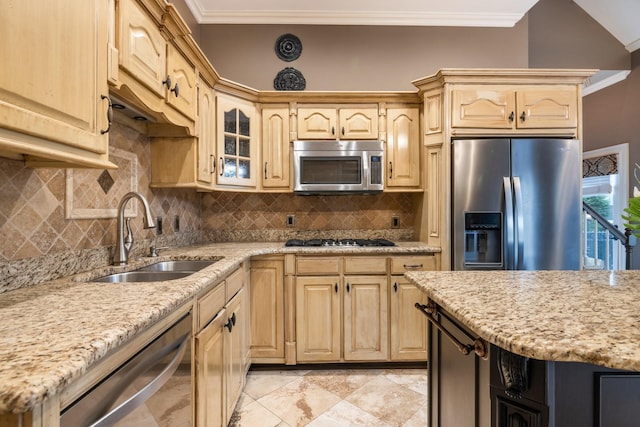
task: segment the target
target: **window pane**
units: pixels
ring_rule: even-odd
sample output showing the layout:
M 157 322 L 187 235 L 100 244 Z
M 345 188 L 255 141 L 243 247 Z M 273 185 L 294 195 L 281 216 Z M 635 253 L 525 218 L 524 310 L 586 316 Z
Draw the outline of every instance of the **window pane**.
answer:
M 243 178 L 248 179 L 250 178 L 250 162 L 247 160 L 239 160 L 238 175 L 239 178 Z
M 240 138 L 239 141 L 239 155 L 243 157 L 250 157 L 250 140 Z
M 242 110 L 240 110 L 239 113 L 239 128 L 238 133 L 241 135 L 245 136 L 249 136 L 250 135 L 249 131 L 250 127 L 250 121 L 249 117 L 244 114 Z
M 236 118 L 236 113 L 237 109 L 233 109 L 224 113 L 224 128 L 225 132 L 230 133 L 236 133 L 237 129 Z
M 225 155 L 235 155 L 237 154 L 236 147 L 236 138 L 232 136 L 225 136 L 225 146 L 224 151 L 225 149 Z
M 231 158 L 225 158 L 224 161 L 224 177 L 231 178 L 235 178 L 237 175 L 236 167 L 236 163 L 235 159 Z

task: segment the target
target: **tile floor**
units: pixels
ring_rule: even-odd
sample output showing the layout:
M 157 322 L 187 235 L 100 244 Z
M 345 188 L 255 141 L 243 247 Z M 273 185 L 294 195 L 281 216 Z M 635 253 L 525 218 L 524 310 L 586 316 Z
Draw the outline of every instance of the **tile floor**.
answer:
M 267 370 L 253 369 L 249 372 L 245 388 L 228 427 L 296 427 L 301 426 L 317 427 L 394 426 L 401 427 L 426 426 L 427 384 L 426 368 L 387 368 L 373 369 L 349 368 L 345 369 L 309 369 Z

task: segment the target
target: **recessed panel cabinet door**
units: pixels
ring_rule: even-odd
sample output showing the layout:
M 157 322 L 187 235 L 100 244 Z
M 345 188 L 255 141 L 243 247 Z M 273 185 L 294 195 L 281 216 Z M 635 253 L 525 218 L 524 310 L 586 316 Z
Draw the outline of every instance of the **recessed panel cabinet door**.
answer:
M 224 374 L 224 338 L 227 331 L 224 327 L 227 318 L 225 310 L 221 310 L 215 318 L 199 333 L 195 337 L 195 370 L 196 374 L 195 381 L 195 407 L 197 426 L 204 426 L 221 427 L 226 426 L 225 411 L 224 405 L 225 401 Z
M 146 14 L 134 0 L 123 0 L 119 2 L 120 14 L 119 42 L 120 60 L 120 66 L 126 70 L 141 83 L 161 98 L 165 97 L 165 87 L 163 83 L 166 78 L 167 44 L 154 21 Z
M 197 98 L 196 79 L 195 69 L 176 48 L 169 44 L 167 48 L 167 74 L 171 79 L 171 89 L 165 88 L 167 92 L 166 99 L 168 104 L 172 106 L 178 111 L 190 119 L 195 119 Z
M 62 148 L 69 147 L 85 150 L 91 153 L 106 154 L 108 149 L 108 135 L 99 131 L 108 129 L 107 116 L 108 101 L 102 99 L 101 95 L 108 95 L 106 54 L 107 50 L 107 2 L 100 0 L 3 0 L 0 4 L 0 91 L 0 126 L 3 130 L 0 149 L 20 153 L 20 143 L 25 150 L 21 153 L 41 156 L 56 159 L 55 150 L 62 151 L 62 157 L 71 157 L 81 155 L 81 151 Z M 7 130 L 47 140 L 38 146 L 27 138 L 13 138 Z M 47 145 L 49 140 L 63 145 Z
M 284 359 L 284 264 L 282 260 L 260 260 L 251 262 L 251 272 L 250 276 L 251 282 L 250 292 L 251 296 L 250 304 L 251 314 L 251 353 L 253 360 L 263 358 Z
M 341 345 L 341 320 L 340 293 L 341 281 L 339 276 L 333 276 L 315 277 L 296 277 L 296 334 L 297 362 L 314 361 L 339 361 Z
M 390 188 L 406 187 L 415 188 L 420 187 L 420 137 L 419 114 L 418 109 L 406 108 L 388 108 L 387 113 L 387 142 L 386 152 L 387 169 L 386 186 Z
M 208 185 L 213 185 L 213 175 L 215 171 L 215 102 L 213 90 L 207 86 L 205 82 L 200 82 L 200 86 L 199 93 L 200 97 L 199 101 L 198 134 L 198 155 L 197 164 L 198 166 L 197 179 Z
M 289 107 L 268 107 L 264 106 L 262 112 L 262 124 L 263 128 L 262 139 L 262 160 L 263 164 L 262 179 L 262 186 L 265 188 L 290 188 L 290 160 L 289 123 Z
M 389 356 L 388 341 L 388 329 L 387 276 L 345 276 L 344 297 L 344 361 L 386 360 Z

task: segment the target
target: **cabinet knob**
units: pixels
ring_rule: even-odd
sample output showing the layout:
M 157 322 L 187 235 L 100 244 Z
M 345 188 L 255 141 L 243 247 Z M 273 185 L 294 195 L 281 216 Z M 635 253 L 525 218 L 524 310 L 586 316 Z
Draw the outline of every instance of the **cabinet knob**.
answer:
M 350 292 L 350 285 L 347 281 L 346 288 L 347 292 Z
M 397 282 L 394 282 L 393 289 L 394 287 L 394 292 L 397 292 L 398 290 L 398 286 Z
M 523 111 L 520 117 L 520 119 L 523 123 L 524 121 L 525 123 L 526 117 L 525 111 Z
M 229 332 L 233 332 L 232 331 L 234 324 L 231 318 L 228 318 L 228 320 L 226 324 L 223 326 L 227 328 Z
M 341 130 L 343 137 L 345 134 L 345 129 L 343 126 Z
M 514 116 L 515 118 L 514 112 L 512 111 L 509 116 L 508 119 L 511 124 L 514 120 Z
M 163 85 L 166 85 L 167 89 L 171 89 L 171 80 L 170 75 L 167 75 L 166 79 L 163 81 L 162 82 Z
M 107 113 L 107 117 L 108 125 L 106 129 L 100 131 L 101 135 L 103 135 L 109 132 L 112 123 L 113 117 L 113 111 L 112 102 L 109 96 L 103 95 L 101 95 L 101 100 L 105 100 L 106 99 L 108 103 Z
M 177 83 L 176 84 L 174 87 L 175 88 L 170 89 L 171 92 L 174 92 L 176 98 L 177 97 L 179 96 L 179 87 Z
M 332 133 L 330 134 L 335 135 L 335 129 L 332 125 L 331 132 Z

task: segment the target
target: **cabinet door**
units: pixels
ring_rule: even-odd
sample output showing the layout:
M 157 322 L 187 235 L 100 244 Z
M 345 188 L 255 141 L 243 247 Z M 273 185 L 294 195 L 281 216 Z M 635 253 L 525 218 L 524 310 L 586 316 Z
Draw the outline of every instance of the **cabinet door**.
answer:
M 101 99 L 101 95 L 108 95 L 106 54 L 107 50 L 107 2 L 96 0 L 54 0 L 50 1 L 23 0 L 19 1 L 3 1 L 0 5 L 0 57 L 2 61 L 0 68 L 0 150 L 63 160 L 75 158 L 80 165 L 85 155 L 97 163 L 102 159 L 107 164 L 108 134 L 101 135 L 100 130 L 107 129 L 107 101 Z M 42 138 L 39 144 L 32 137 Z
M 344 361 L 386 360 L 389 356 L 388 345 L 389 338 L 388 329 L 387 276 L 345 276 L 344 297 Z
M 516 92 L 517 113 L 517 129 L 552 128 L 577 128 L 577 91 L 574 86 L 560 87 L 543 87 L 523 90 Z
M 289 107 L 264 107 L 262 111 L 262 124 L 263 128 L 262 137 L 262 156 L 263 168 L 262 185 L 264 189 L 279 188 L 288 189 L 290 186 L 290 153 L 289 130 Z
M 298 139 L 335 139 L 337 136 L 336 130 L 337 122 L 337 110 L 334 108 L 298 108 L 297 113 L 297 121 L 298 127 L 297 131 Z
M 173 45 L 169 44 L 167 48 L 167 74 L 171 80 L 171 88 L 166 88 L 166 102 L 189 119 L 195 119 L 197 98 L 196 79 L 195 69 L 182 55 Z
M 254 360 L 262 358 L 271 359 L 284 359 L 284 263 L 280 260 L 261 260 L 251 262 L 251 286 L 250 290 L 251 298 L 250 304 L 251 314 L 251 355 Z
M 390 349 L 392 361 L 427 360 L 427 319 L 414 307 L 415 303 L 426 304 L 426 295 L 402 276 L 391 276 L 390 303 Z
M 386 150 L 388 170 L 387 181 L 386 183 L 387 187 L 410 187 L 415 188 L 420 186 L 420 137 L 419 114 L 418 109 L 404 108 L 389 108 L 387 111 L 387 145 Z
M 149 89 L 160 98 L 165 98 L 165 87 L 163 83 L 166 78 L 167 44 L 165 39 L 160 32 L 156 24 L 135 0 L 121 0 L 119 4 L 119 40 L 120 66 L 138 81 Z
M 198 166 L 197 179 L 202 182 L 208 185 L 213 185 L 213 175 L 215 172 L 215 115 L 214 94 L 212 89 L 207 86 L 205 82 L 200 82 L 199 92 L 198 125 L 198 155 L 197 164 Z
M 225 327 L 224 334 L 224 352 L 226 403 L 226 422 L 233 412 L 236 404 L 240 396 L 244 382 L 243 355 L 243 322 L 248 321 L 244 312 L 243 298 L 244 290 L 242 288 L 226 306 L 226 320 L 225 325 L 231 325 Z
M 237 99 L 217 96 L 218 154 L 218 163 L 217 183 L 221 185 L 229 185 L 247 187 L 256 187 L 256 168 L 255 164 L 257 160 L 255 122 L 255 107 L 252 103 Z
M 313 277 L 296 277 L 296 357 L 298 362 L 333 361 L 340 361 L 341 335 L 341 320 L 340 289 L 341 285 L 339 276 Z
M 515 126 L 515 92 L 509 88 L 498 86 L 486 86 L 472 86 L 452 90 L 452 120 L 451 125 L 455 128 L 479 128 L 502 129 L 513 129 Z
M 225 390 L 224 385 L 224 338 L 226 330 L 224 326 L 227 320 L 226 311 L 221 310 L 213 320 L 199 333 L 195 337 L 195 407 L 197 426 L 223 427 L 227 426 L 224 401 Z
M 339 130 L 339 138 L 344 139 L 378 139 L 378 108 L 367 108 L 353 109 L 343 108 L 339 110 L 339 119 L 340 123 Z

